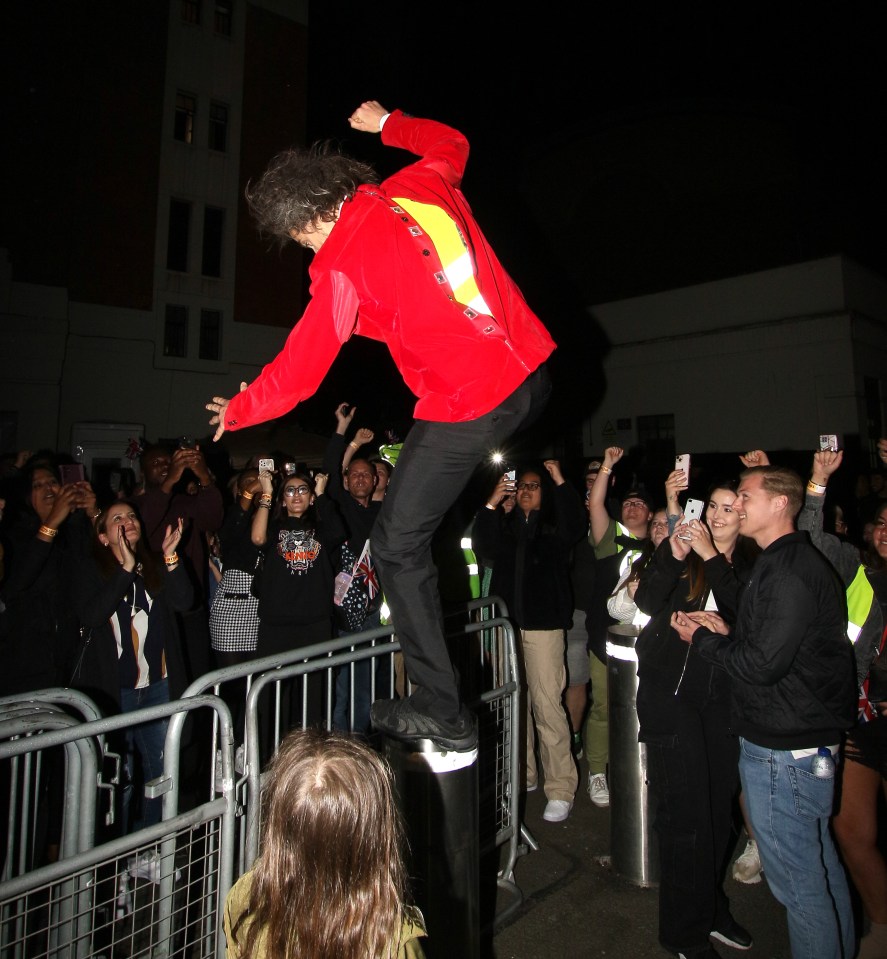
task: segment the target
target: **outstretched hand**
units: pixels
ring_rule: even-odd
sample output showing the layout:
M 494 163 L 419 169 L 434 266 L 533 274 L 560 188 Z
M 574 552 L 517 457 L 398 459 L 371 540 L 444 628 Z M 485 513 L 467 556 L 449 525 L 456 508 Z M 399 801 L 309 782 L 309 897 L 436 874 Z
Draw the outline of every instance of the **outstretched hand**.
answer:
M 213 442 L 217 442 L 221 437 L 225 430 L 224 420 L 227 408 L 230 402 L 230 399 L 218 396 L 214 396 L 211 402 L 206 404 L 205 408 L 215 414 L 210 418 L 209 422 L 211 426 L 218 426 L 213 438 Z M 243 380 L 240 385 L 240 392 L 246 391 L 248 384 Z

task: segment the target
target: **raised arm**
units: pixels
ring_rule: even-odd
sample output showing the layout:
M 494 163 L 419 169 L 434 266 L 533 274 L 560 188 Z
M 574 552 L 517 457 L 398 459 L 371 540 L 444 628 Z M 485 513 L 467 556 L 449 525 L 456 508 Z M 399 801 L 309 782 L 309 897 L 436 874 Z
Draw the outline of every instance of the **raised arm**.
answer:
M 609 488 L 614 467 L 620 461 L 624 454 L 624 449 L 617 447 L 610 447 L 605 450 L 603 462 L 597 479 L 591 489 L 589 495 L 589 512 L 591 527 L 590 537 L 593 545 L 598 545 L 606 533 L 610 523 L 610 518 L 606 508 L 606 499 Z

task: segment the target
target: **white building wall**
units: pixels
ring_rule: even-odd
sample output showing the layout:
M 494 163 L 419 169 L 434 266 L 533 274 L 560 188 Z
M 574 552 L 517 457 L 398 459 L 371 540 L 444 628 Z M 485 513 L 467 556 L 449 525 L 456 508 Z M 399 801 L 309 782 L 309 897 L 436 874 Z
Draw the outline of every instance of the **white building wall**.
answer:
M 629 448 L 637 442 L 637 416 L 673 413 L 676 445 L 681 451 L 712 452 L 752 449 L 813 449 L 820 432 L 867 435 L 862 394 L 864 376 L 881 377 L 882 411 L 887 384 L 883 380 L 887 350 L 887 284 L 840 256 L 751 275 L 598 306 L 591 310 L 614 346 L 604 362 L 607 386 L 602 406 L 590 417 L 586 453 L 598 453 L 611 444 Z M 618 430 L 618 420 L 630 420 L 630 429 Z

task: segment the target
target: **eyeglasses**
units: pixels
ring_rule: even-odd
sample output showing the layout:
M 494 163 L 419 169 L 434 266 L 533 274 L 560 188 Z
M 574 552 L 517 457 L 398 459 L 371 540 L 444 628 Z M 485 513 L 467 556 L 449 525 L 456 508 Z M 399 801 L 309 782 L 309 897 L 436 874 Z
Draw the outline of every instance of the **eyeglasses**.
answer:
M 630 508 L 649 509 L 648 505 L 642 501 L 633 499 L 629 499 L 622 503 L 623 508 L 627 507 Z
M 284 490 L 284 495 L 291 497 L 298 495 L 302 496 L 307 495 L 311 492 L 309 487 L 303 485 L 296 487 L 286 487 Z
M 527 482 L 523 483 L 519 483 L 516 487 L 518 491 L 535 491 L 540 489 L 540 483 L 536 482 Z

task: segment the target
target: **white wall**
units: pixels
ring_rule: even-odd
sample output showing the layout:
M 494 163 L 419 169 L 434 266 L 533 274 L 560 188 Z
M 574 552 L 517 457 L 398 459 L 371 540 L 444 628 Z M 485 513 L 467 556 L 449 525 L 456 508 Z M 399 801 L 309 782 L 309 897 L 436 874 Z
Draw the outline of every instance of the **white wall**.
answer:
M 604 364 L 607 386 L 603 403 L 589 420 L 587 453 L 599 452 L 609 444 L 630 448 L 636 441 L 637 416 L 674 413 L 676 446 L 683 451 L 710 452 L 750 449 L 812 449 L 820 432 L 866 435 L 862 403 L 863 376 L 882 377 L 882 396 L 887 396 L 887 383 L 883 380 L 887 350 L 887 284 L 839 256 L 694 287 L 595 306 L 591 311 L 614 345 Z M 616 431 L 617 419 L 631 418 L 631 430 Z M 857 303 L 864 305 L 866 316 L 858 312 Z

